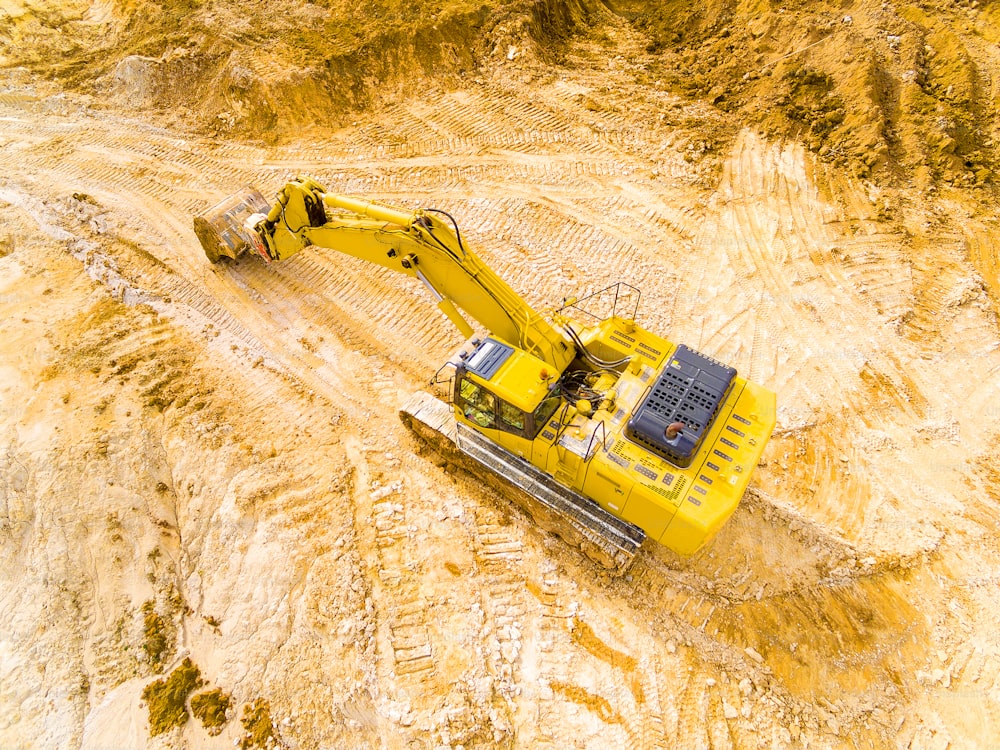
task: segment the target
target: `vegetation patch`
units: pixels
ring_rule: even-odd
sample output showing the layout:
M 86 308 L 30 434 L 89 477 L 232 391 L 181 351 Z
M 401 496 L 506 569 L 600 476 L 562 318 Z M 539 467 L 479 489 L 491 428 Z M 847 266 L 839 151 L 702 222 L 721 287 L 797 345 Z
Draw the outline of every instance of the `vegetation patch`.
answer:
M 240 742 L 241 750 L 250 750 L 254 748 L 271 748 L 280 747 L 281 744 L 275 735 L 268 702 L 262 698 L 258 698 L 251 704 L 245 704 L 243 710 L 243 716 L 241 720 L 245 733 Z
M 149 600 L 142 605 L 142 612 L 144 616 L 143 639 L 142 647 L 154 672 L 161 672 L 163 656 L 168 646 L 167 625 L 162 616 L 155 611 L 153 601 Z
M 181 727 L 187 722 L 189 715 L 185 705 L 188 697 L 192 692 L 203 684 L 198 667 L 188 657 L 165 679 L 160 679 L 146 686 L 141 697 L 146 701 L 149 714 L 150 736 L 156 736 L 164 733 L 175 727 Z
M 210 735 L 214 736 L 219 734 L 227 721 L 227 712 L 230 706 L 230 696 L 217 687 L 216 689 L 200 693 L 191 698 L 191 710 L 195 717 L 199 719 Z

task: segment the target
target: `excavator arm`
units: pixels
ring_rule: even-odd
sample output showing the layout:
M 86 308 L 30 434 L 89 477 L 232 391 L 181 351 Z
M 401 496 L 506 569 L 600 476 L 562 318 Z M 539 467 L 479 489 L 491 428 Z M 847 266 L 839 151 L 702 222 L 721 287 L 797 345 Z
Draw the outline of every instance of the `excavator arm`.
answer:
M 430 208 L 409 212 L 374 202 L 328 192 L 312 178 L 298 178 L 283 187 L 265 213 L 259 196 L 256 200 L 244 196 L 242 203 L 227 199 L 196 220 L 196 230 L 210 260 L 224 254 L 233 257 L 249 245 L 267 261 L 282 260 L 311 245 L 332 249 L 420 280 L 437 301 L 437 306 L 467 338 L 472 336 L 473 330 L 458 308 L 482 326 L 494 337 L 527 352 L 550 365 L 557 374 L 563 372 L 576 355 L 575 345 L 534 310 L 464 244 L 456 223 L 447 214 Z

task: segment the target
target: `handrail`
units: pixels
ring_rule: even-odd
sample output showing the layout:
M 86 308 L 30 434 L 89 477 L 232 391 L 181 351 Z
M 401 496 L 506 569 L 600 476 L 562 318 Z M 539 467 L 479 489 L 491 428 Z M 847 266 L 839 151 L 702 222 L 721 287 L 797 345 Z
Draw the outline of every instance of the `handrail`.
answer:
M 589 441 L 584 460 L 589 460 L 593 454 L 594 441 L 597 435 L 599 428 L 602 434 L 601 439 L 601 445 L 602 449 L 606 450 L 607 430 L 605 422 L 603 419 L 598 421 L 591 435 L 590 441 Z
M 447 361 L 438 368 L 430 382 L 431 385 L 439 384 L 445 382 L 454 381 L 454 374 L 447 379 L 447 380 L 440 378 L 440 374 L 445 368 L 449 367 L 456 368 L 455 362 Z
M 564 401 L 564 403 L 557 413 L 557 419 L 559 423 L 559 428 L 557 429 L 555 438 L 552 443 L 558 443 L 560 438 L 567 428 L 571 424 L 572 420 L 564 421 L 564 419 L 568 413 L 571 405 L 569 401 Z
M 579 299 L 567 299 L 562 306 L 554 312 L 558 313 L 571 308 L 578 310 L 596 320 L 603 320 L 617 315 L 617 308 L 621 297 L 633 296 L 627 293 L 623 295 L 620 288 L 624 287 L 634 293 L 635 301 L 631 314 L 630 319 L 635 320 L 641 298 L 641 290 L 625 282 L 619 281 Z M 611 305 L 611 316 L 593 313 L 580 305 L 585 302 L 605 294 L 612 290 L 614 291 L 614 298 Z

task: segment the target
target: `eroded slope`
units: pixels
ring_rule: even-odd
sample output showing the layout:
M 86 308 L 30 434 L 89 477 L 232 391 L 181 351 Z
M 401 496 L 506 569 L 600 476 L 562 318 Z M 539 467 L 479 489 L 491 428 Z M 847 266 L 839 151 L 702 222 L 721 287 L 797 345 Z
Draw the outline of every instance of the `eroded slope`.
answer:
M 223 733 L 214 739 L 194 719 L 151 740 L 152 746 L 226 746 L 271 732 L 288 745 L 643 746 L 973 746 L 997 731 L 997 500 L 995 404 L 998 336 L 988 269 L 995 266 L 994 219 L 981 208 L 983 192 L 861 180 L 822 150 L 744 130 L 732 111 L 683 98 L 648 80 L 664 51 L 607 12 L 592 33 L 558 48 L 563 68 L 507 48 L 488 80 L 455 89 L 443 85 L 284 147 L 251 145 L 125 118 L 19 74 L 0 99 L 0 197 L 5 203 L 2 268 L 4 501 L 3 688 L 3 741 L 95 746 L 145 743 L 150 733 L 140 695 L 160 664 L 166 675 L 189 655 L 206 681 L 234 699 Z M 314 174 L 334 189 L 404 205 L 446 208 L 486 259 L 539 309 L 622 278 L 643 288 L 642 323 L 734 364 L 779 393 L 780 425 L 744 505 L 709 550 L 686 562 L 648 547 L 626 579 L 612 581 L 510 509 L 504 497 L 420 451 L 394 417 L 403 396 L 426 382 L 458 340 L 418 286 L 318 248 L 268 268 L 252 259 L 213 268 L 190 230 L 191 216 L 246 182 L 270 192 L 297 171 Z

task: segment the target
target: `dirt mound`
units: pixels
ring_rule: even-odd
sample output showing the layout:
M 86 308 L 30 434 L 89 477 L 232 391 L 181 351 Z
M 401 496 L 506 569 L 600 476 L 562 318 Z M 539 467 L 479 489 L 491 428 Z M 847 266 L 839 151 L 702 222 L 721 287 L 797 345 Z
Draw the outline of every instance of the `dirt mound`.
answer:
M 866 2 L 842 11 L 805 2 L 777 5 L 765 10 L 724 3 L 705 5 L 684 0 L 666 3 L 625 0 L 607 6 L 593 0 L 524 0 L 510 5 L 493 0 L 380 0 L 362 5 L 333 0 L 306 2 L 280 0 L 262 5 L 191 0 L 50 3 L 46 0 L 11 0 L 0 13 L 0 51 L 7 66 L 21 65 L 122 107 L 159 111 L 181 123 L 214 133 L 256 138 L 293 137 L 350 122 L 361 110 L 383 110 L 430 87 L 460 87 L 480 75 L 489 76 L 505 62 L 565 63 L 569 41 L 582 38 L 610 41 L 623 18 L 644 37 L 646 58 L 638 61 L 644 83 L 706 102 L 732 117 L 733 130 L 749 122 L 770 135 L 801 139 L 813 150 L 856 175 L 926 188 L 939 183 L 968 187 L 993 185 L 997 164 L 993 135 L 996 108 L 990 94 L 1000 55 L 992 41 L 1000 37 L 1000 15 L 975 4 Z M 619 51 L 608 43 L 609 59 Z
M 176 122 L 217 134 L 254 138 L 293 137 L 347 123 L 358 111 L 387 108 L 432 86 L 454 87 L 492 57 L 512 59 L 530 53 L 545 56 L 588 12 L 579 2 L 536 2 L 381 0 L 363 5 L 335 0 L 296 2 L 289 0 L 251 5 L 233 0 L 211 3 L 188 0 L 50 4 L 42 0 L 16 0 L 0 13 L 0 49 L 7 65 L 18 65 L 94 95 L 98 101 L 133 110 L 159 111 Z
M 997 159 L 990 124 L 997 117 L 989 83 L 1000 59 L 993 43 L 999 32 L 996 11 L 979 9 L 977 3 L 859 3 L 837 9 L 808 2 L 778 3 L 767 9 L 724 3 L 706 5 L 683 0 L 668 3 L 618 2 L 616 8 L 649 38 L 647 50 L 655 59 L 649 74 L 684 95 L 702 98 L 771 134 L 804 139 L 810 148 L 864 177 L 875 175 L 927 187 L 938 180 L 970 187 L 993 182 Z

